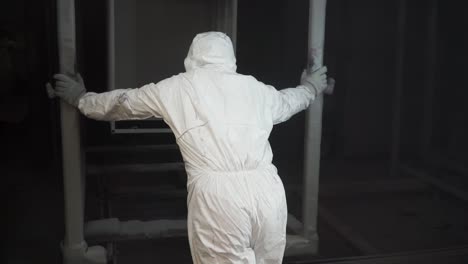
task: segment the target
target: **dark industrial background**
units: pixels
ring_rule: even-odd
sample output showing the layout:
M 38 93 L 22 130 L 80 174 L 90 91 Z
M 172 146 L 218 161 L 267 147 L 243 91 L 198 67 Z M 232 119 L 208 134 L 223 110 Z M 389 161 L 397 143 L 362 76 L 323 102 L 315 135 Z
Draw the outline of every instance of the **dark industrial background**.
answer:
M 390 253 L 443 248 L 468 245 L 468 206 L 462 196 L 468 197 L 468 83 L 467 72 L 468 50 L 468 19 L 463 1 L 434 1 L 406 0 L 406 20 L 403 33 L 398 28 L 401 1 L 369 0 L 342 1 L 329 0 L 327 7 L 325 61 L 330 75 L 337 80 L 335 93 L 325 99 L 323 122 L 321 181 L 325 196 L 319 202 L 341 222 L 338 226 L 349 225 L 381 253 Z M 51 0 L 26 1 L 18 0 L 0 2 L 0 130 L 2 194 L 7 203 L 3 218 L 6 222 L 5 254 L 7 263 L 60 263 L 60 242 L 63 238 L 64 220 L 58 103 L 46 97 L 44 85 L 58 69 L 57 64 L 55 5 Z M 308 1 L 275 1 L 239 1 L 237 45 L 238 72 L 251 75 L 279 89 L 295 86 L 306 63 L 307 41 Z M 106 91 L 106 1 L 77 1 L 78 49 L 79 67 L 89 91 Z M 286 186 L 300 186 L 302 180 L 304 117 L 302 112 L 289 121 L 274 128 L 271 139 L 275 163 Z M 397 141 L 399 161 L 421 169 L 447 186 L 454 186 L 461 196 L 429 184 L 424 190 L 386 193 L 374 190 L 372 183 L 378 180 L 382 182 L 410 182 L 411 176 L 401 173 L 391 174 L 391 151 Z M 111 135 L 108 123 L 82 119 L 83 142 L 86 147 L 101 145 L 136 145 L 174 142 L 173 136 L 137 135 Z M 344 239 L 342 233 L 336 231 L 330 218 L 319 221 L 323 257 L 346 257 L 367 255 Z M 300 194 L 288 195 L 290 211 L 300 213 Z M 168 14 L 166 33 L 173 27 L 189 27 Z M 186 242 L 176 242 L 170 246 L 189 254 Z M 156 263 L 176 263 L 166 251 Z M 178 45 L 186 47 L 179 56 L 184 57 L 191 41 L 186 39 Z M 148 251 L 157 251 L 157 244 L 141 246 Z M 398 88 L 396 82 L 398 72 L 402 73 L 402 86 Z M 431 26 L 432 14 L 437 14 L 437 21 Z M 172 34 L 161 34 L 159 38 L 170 39 Z M 403 54 L 401 68 L 398 63 L 398 54 Z M 183 60 L 178 60 L 178 64 L 183 72 Z M 392 210 L 399 216 L 384 214 Z

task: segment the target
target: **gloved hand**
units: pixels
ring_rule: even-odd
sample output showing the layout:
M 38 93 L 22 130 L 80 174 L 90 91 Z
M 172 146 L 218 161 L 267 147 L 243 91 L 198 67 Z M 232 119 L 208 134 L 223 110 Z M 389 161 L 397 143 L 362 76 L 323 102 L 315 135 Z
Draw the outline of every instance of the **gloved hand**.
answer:
M 309 88 L 312 93 L 316 96 L 320 95 L 327 87 L 327 78 L 326 71 L 327 73 L 327 68 L 328 67 L 324 66 L 315 71 L 311 73 L 310 73 L 305 70 L 303 72 L 301 76 L 301 84 L 304 85 Z
M 86 89 L 82 78 L 80 74 L 77 75 L 78 81 L 75 80 L 64 74 L 54 74 L 55 84 L 55 90 L 50 83 L 46 83 L 46 88 L 49 98 L 53 98 L 57 96 L 59 97 L 69 104 L 77 107 L 80 98 L 86 93 Z

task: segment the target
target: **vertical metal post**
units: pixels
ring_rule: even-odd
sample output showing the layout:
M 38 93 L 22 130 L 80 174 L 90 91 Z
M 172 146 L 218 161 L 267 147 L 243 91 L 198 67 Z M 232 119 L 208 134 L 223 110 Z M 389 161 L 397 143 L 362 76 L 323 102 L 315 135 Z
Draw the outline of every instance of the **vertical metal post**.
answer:
M 219 31 L 223 32 L 228 35 L 231 39 L 233 44 L 234 50 L 236 50 L 237 34 L 237 18 L 238 0 L 215 0 L 215 13 L 214 28 Z
M 108 54 L 107 59 L 108 57 L 107 64 L 108 69 L 107 80 L 107 86 L 109 91 L 116 89 L 115 84 L 115 7 L 114 0 L 108 0 L 107 14 L 108 18 L 108 29 L 107 33 L 108 51 L 107 49 Z M 116 128 L 115 121 L 110 122 L 111 129 L 111 133 L 114 133 Z
M 238 1 L 236 0 L 232 0 L 231 3 L 231 26 L 230 24 L 231 32 L 231 38 L 233 43 L 234 49 L 234 51 L 236 51 L 237 41 L 237 19 Z
M 406 0 L 399 0 L 398 4 L 397 27 L 396 60 L 395 75 L 395 93 L 393 107 L 392 135 L 391 148 L 391 156 L 390 173 L 391 177 L 395 177 L 398 173 L 400 154 L 400 145 L 401 111 L 401 100 L 403 91 L 404 65 L 405 34 L 406 18 Z
M 64 191 L 65 199 L 65 226 L 66 230 L 65 237 L 65 246 L 79 244 L 84 240 L 83 235 L 83 216 L 82 177 L 81 155 L 79 114 L 77 110 L 63 101 L 60 102 L 61 120 L 62 154 L 63 162 Z M 66 1 L 60 0 L 57 2 L 58 37 L 59 61 L 60 72 L 73 76 L 76 74 L 75 69 L 76 62 L 75 37 L 75 17 L 74 0 L 68 0 Z
M 65 236 L 63 244 L 63 257 L 64 263 L 105 263 L 106 259 L 104 250 L 99 247 L 88 248 L 84 238 L 84 194 L 83 167 L 80 137 L 80 117 L 78 111 L 73 107 L 62 101 L 60 102 L 61 122 L 62 154 L 63 164 L 65 219 Z M 74 77 L 76 73 L 76 45 L 75 22 L 75 5 L 74 0 L 57 0 L 58 47 L 60 72 Z
M 305 146 L 304 157 L 304 172 L 303 213 L 304 235 L 312 244 L 318 244 L 317 223 L 319 181 L 320 161 L 320 152 L 322 121 L 323 95 L 319 95 L 306 112 L 306 117 L 305 138 L 304 142 Z M 310 0 L 309 5 L 309 23 L 308 46 L 308 64 L 312 71 L 322 66 L 323 62 L 324 39 L 325 31 L 326 0 Z
M 427 57 L 424 91 L 424 105 L 423 122 L 421 134 L 421 146 L 420 153 L 421 157 L 427 161 L 429 153 L 431 153 L 431 143 L 433 131 L 433 105 L 434 95 L 437 79 L 436 80 L 437 54 L 437 31 L 438 15 L 437 8 L 438 0 L 432 0 L 428 2 L 430 4 L 427 25 L 427 48 L 426 59 Z
M 108 78 L 107 83 L 109 91 L 115 89 L 116 89 L 115 84 L 115 7 L 114 0 L 108 0 L 107 14 L 108 16 L 108 30 L 107 34 L 108 50 L 107 49 L 108 55 L 108 60 L 107 64 L 108 68 Z M 112 122 L 112 126 L 115 126 L 114 122 Z

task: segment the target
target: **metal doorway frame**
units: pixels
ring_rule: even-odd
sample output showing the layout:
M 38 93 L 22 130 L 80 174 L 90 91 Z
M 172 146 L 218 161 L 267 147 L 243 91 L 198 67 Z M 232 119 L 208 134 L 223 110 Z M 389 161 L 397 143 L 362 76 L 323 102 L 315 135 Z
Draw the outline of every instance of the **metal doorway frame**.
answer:
M 82 156 L 80 137 L 80 116 L 77 110 L 61 101 L 61 121 L 64 188 L 65 210 L 65 238 L 62 246 L 64 255 L 64 263 L 106 263 L 107 253 L 103 247 L 98 246 L 88 247 L 84 237 L 84 160 Z M 309 254 L 317 254 L 318 250 L 317 218 L 318 206 L 318 188 L 320 156 L 321 122 L 323 102 L 323 97 L 319 96 L 307 111 L 305 146 L 304 189 L 303 214 L 304 218 L 302 223 L 290 215 L 288 221 L 288 226 L 298 234 L 287 237 L 287 244 L 286 255 Z M 57 0 L 58 41 L 60 64 L 60 72 L 74 76 L 76 71 L 75 0 Z M 310 0 L 308 59 L 312 69 L 322 66 L 325 24 L 326 0 Z M 231 36 L 235 36 L 237 16 L 237 1 L 222 0 L 217 17 L 220 31 L 232 30 Z M 114 57 L 109 55 L 109 86 L 114 85 L 113 69 Z M 225 14 L 230 14 L 236 19 L 230 20 L 225 18 Z M 109 52 L 113 54 L 114 48 L 110 46 Z M 236 37 L 232 37 L 235 46 Z
M 214 19 L 212 21 L 212 29 L 223 32 L 230 36 L 235 50 L 236 50 L 237 34 L 237 14 L 238 0 L 211 0 L 212 7 L 212 11 Z M 112 90 L 118 88 L 115 84 L 115 59 L 116 55 L 115 46 L 115 0 L 108 0 L 108 30 L 107 34 L 108 46 L 108 59 L 107 63 L 108 69 L 108 90 Z M 172 133 L 171 129 L 167 127 L 159 128 L 142 128 L 136 127 L 122 128 L 117 125 L 115 121 L 110 121 L 110 129 L 112 134 L 132 134 L 161 133 Z M 159 118 L 151 118 L 147 121 L 159 121 L 164 122 Z M 145 122 L 144 120 L 139 122 Z

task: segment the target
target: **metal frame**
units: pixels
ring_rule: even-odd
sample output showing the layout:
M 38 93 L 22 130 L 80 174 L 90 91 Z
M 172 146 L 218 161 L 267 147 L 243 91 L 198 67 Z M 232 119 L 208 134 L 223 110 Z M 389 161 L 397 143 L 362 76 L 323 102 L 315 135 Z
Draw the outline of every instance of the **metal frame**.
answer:
M 77 261 L 85 263 L 105 263 L 106 251 L 103 247 L 87 247 L 84 241 L 83 230 L 92 231 L 94 236 L 99 236 L 106 232 L 105 228 L 106 224 L 116 220 L 108 219 L 101 219 L 98 228 L 92 228 L 94 222 L 87 223 L 84 229 L 83 224 L 83 200 L 84 194 L 83 176 L 81 153 L 79 137 L 79 116 L 76 110 L 62 103 L 62 133 L 64 144 L 64 170 L 67 236 L 64 245 L 64 252 L 69 252 L 66 263 L 76 263 Z M 318 210 L 318 188 L 320 157 L 321 123 L 323 100 L 323 96 L 319 96 L 307 111 L 305 145 L 303 220 L 302 223 L 293 216 L 289 216 L 288 226 L 297 234 L 288 236 L 285 255 L 318 254 L 317 214 Z M 326 0 L 310 0 L 308 60 L 311 68 L 315 69 L 322 66 L 325 24 Z M 72 44 L 71 48 L 61 46 L 61 66 L 62 72 L 74 73 L 75 55 L 74 40 L 74 9 L 69 6 L 74 4 L 73 0 L 62 0 L 66 8 L 60 9 L 62 16 L 72 20 L 61 20 L 59 24 L 65 27 L 58 32 L 65 32 L 71 35 L 62 36 L 60 44 Z M 218 30 L 224 31 L 231 35 L 234 46 L 236 42 L 235 34 L 236 30 L 237 1 L 222 0 L 217 8 L 216 22 L 219 26 Z M 110 88 L 114 87 L 115 64 L 114 25 L 110 22 L 109 28 L 109 76 L 108 83 Z M 109 0 L 109 21 L 114 21 L 114 0 Z M 160 220 L 152 223 L 153 227 L 161 228 L 161 225 L 167 225 L 167 220 Z M 112 234 L 104 240 L 115 238 L 115 236 L 126 236 L 126 233 Z M 231 15 L 235 19 L 227 20 L 226 15 Z M 118 225 L 127 225 L 129 222 L 118 222 Z M 132 129 L 125 132 L 129 133 L 134 133 L 138 131 Z M 151 234 L 151 238 L 158 237 L 158 234 Z M 144 132 L 155 132 L 147 128 Z M 142 234 L 145 238 L 149 234 Z
M 108 16 L 108 29 L 107 33 L 108 49 L 108 60 L 107 64 L 108 68 L 108 90 L 113 90 L 116 88 L 115 83 L 115 9 L 114 0 L 108 0 L 108 10 L 107 8 Z M 110 121 L 110 128 L 112 134 L 128 134 L 151 133 L 172 133 L 172 130 L 169 128 L 144 128 L 146 129 L 131 128 L 125 129 L 117 128 L 116 121 Z M 151 118 L 150 120 L 163 120 L 161 119 Z
M 230 36 L 235 50 L 236 50 L 237 35 L 237 0 L 214 0 L 215 7 L 213 10 L 214 15 L 213 28 L 219 31 L 224 32 Z M 114 0 L 108 0 L 108 67 L 109 71 L 108 78 L 108 90 L 112 90 L 115 89 L 115 9 Z M 119 128 L 115 125 L 117 121 L 110 121 L 110 129 L 112 134 L 144 134 L 153 133 L 157 134 L 164 133 L 172 133 L 171 128 Z M 164 120 L 157 118 L 150 118 L 149 120 Z
M 65 209 L 65 236 L 62 246 L 64 263 L 106 263 L 106 250 L 99 246 L 88 247 L 84 237 L 84 230 L 93 231 L 91 223 L 84 227 L 84 160 L 82 156 L 80 137 L 80 117 L 77 110 L 61 101 L 60 106 Z M 323 103 L 323 97 L 318 97 L 307 111 L 305 146 L 303 223 L 290 214 L 288 218 L 288 227 L 298 235 L 287 236 L 287 243 L 286 255 L 292 255 L 318 252 L 317 213 L 320 209 L 321 216 L 327 218 L 329 222 L 336 222 L 335 226 L 342 226 L 331 213 L 322 207 L 318 208 L 318 188 L 320 157 L 321 120 Z M 60 71 L 73 76 L 76 72 L 75 0 L 57 0 L 57 10 L 58 44 Z M 326 0 L 310 0 L 309 37 L 309 63 L 314 68 L 322 65 Z M 465 192 L 432 177 L 406 166 L 399 164 L 398 155 L 398 147 L 393 147 L 392 165 L 397 169 L 416 176 L 424 181 L 458 197 L 463 200 L 468 201 L 468 196 Z M 228 14 L 227 10 L 231 7 L 233 17 L 237 15 L 237 1 L 224 1 L 225 11 L 218 14 Z M 114 86 L 114 56 L 109 56 L 109 86 Z M 399 118 L 398 113 L 395 117 L 394 144 L 399 142 Z M 398 72 L 396 85 L 397 91 L 396 100 L 401 96 L 402 75 Z M 225 31 L 229 28 L 235 33 L 236 27 L 235 22 L 228 23 L 225 21 L 219 29 Z M 366 248 L 368 252 L 373 253 L 377 250 L 361 239 L 361 248 Z M 346 229 L 340 229 L 339 232 L 356 240 L 358 236 Z M 430 109 L 432 95 L 428 94 L 426 109 Z M 430 135 L 423 140 L 425 149 L 430 144 Z M 404 27 L 404 13 L 400 15 L 399 26 Z M 402 64 L 402 52 L 397 58 L 397 65 Z M 398 43 L 398 50 L 404 49 L 401 38 Z M 109 54 L 113 54 L 115 47 L 110 43 Z M 110 29 L 109 36 L 112 40 L 114 32 Z M 430 120 L 426 119 L 426 127 L 430 127 Z M 235 35 L 231 34 L 234 44 L 236 40 Z M 114 19 L 110 9 L 109 18 Z M 113 4 L 113 0 L 109 0 L 109 4 Z M 437 24 L 431 20 L 431 25 Z M 223 20 L 218 16 L 217 21 Z M 387 261 L 378 263 L 391 263 Z M 434 20 L 436 10 L 434 8 Z M 161 225 L 168 222 L 160 222 Z M 466 254 L 466 248 L 462 251 Z M 433 49 L 437 48 L 435 43 Z M 399 3 L 404 4 L 403 0 Z
M 156 133 L 160 134 L 161 133 L 172 133 L 172 130 L 169 128 L 116 128 L 116 121 L 111 121 L 110 123 L 111 129 L 111 133 L 114 134 L 141 134 Z
M 164 220 L 142 221 L 136 220 L 124 221 L 114 218 L 106 218 L 87 222 L 84 227 L 85 234 L 87 238 L 96 243 L 101 242 L 155 238 L 187 235 L 186 220 Z M 214 12 L 213 26 L 216 30 L 225 32 L 231 37 L 234 47 L 236 47 L 237 17 L 237 0 L 216 0 Z M 115 19 L 114 0 L 108 0 L 108 16 L 109 20 L 108 41 L 108 65 L 109 69 L 108 82 L 108 90 L 115 88 L 115 34 L 114 21 Z M 173 163 L 169 164 L 156 164 L 149 166 L 129 165 L 125 165 L 114 167 L 103 167 L 99 168 L 93 167 L 88 168 L 88 173 L 93 174 L 104 174 L 116 169 L 120 172 L 127 170 L 134 172 L 136 171 L 141 172 L 167 170 L 179 170 L 183 169 L 183 164 L 179 163 Z M 111 122 L 111 129 L 112 133 L 126 134 L 143 133 L 172 133 L 171 129 L 166 128 L 148 129 L 137 129 L 133 128 L 127 129 L 123 129 L 117 128 L 115 122 Z M 113 243 L 109 243 L 109 249 L 114 249 Z M 110 203 L 107 210 L 111 210 Z M 111 217 L 110 211 L 108 217 Z M 181 194 L 179 191 L 176 195 Z

